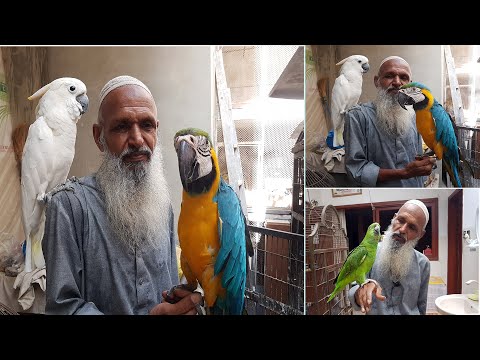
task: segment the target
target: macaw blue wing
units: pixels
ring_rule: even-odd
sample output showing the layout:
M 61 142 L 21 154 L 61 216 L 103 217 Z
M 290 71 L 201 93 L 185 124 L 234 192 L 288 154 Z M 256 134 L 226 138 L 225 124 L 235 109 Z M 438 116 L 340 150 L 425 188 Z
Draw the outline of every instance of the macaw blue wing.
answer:
M 222 285 L 226 290 L 226 308 L 229 314 L 241 314 L 243 309 L 245 287 L 246 281 L 246 240 L 245 223 L 239 199 L 233 189 L 221 179 L 218 192 L 214 199 L 218 205 L 218 211 L 220 219 L 219 224 L 220 249 L 218 253 L 214 269 L 215 276 L 223 270 Z
M 432 115 L 435 121 L 436 131 L 436 138 L 437 142 L 441 142 L 447 149 L 446 154 L 447 159 L 449 159 L 455 167 L 458 167 L 459 161 L 458 146 L 456 137 L 452 123 L 449 115 L 441 105 L 435 100 L 431 110 Z

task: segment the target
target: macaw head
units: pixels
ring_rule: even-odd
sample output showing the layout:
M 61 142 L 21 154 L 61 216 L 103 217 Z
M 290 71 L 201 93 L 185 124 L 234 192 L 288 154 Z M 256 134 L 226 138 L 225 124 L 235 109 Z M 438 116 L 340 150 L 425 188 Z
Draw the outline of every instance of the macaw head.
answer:
M 406 110 L 406 105 L 413 105 L 413 108 L 415 111 L 425 109 L 431 101 L 430 108 L 433 103 L 433 97 L 429 88 L 422 84 L 418 82 L 411 82 L 400 87 L 398 95 L 398 101 L 401 107 Z
M 213 156 L 215 153 L 208 133 L 202 130 L 193 128 L 179 130 L 175 135 L 174 140 L 174 144 L 178 159 L 180 176 L 183 188 L 186 192 L 193 195 L 197 194 L 201 194 L 209 191 L 216 178 L 218 172 Z

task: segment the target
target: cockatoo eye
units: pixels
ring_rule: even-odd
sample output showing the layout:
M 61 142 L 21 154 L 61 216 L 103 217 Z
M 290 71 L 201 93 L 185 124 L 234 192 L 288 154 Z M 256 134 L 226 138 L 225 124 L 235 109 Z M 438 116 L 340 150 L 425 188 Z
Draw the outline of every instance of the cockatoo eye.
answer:
M 73 93 L 76 89 L 76 87 L 72 85 L 72 86 L 69 87 L 69 91 Z
M 359 60 L 358 59 L 358 63 L 361 63 L 363 61 Z

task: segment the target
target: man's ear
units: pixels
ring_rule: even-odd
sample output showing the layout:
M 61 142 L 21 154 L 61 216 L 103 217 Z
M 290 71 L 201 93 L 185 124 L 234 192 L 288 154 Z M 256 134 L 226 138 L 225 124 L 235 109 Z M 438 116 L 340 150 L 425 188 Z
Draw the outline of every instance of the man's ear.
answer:
M 100 141 L 100 137 L 102 133 L 103 128 L 101 125 L 97 124 L 93 124 L 93 129 L 92 127 L 93 132 L 93 136 L 96 144 L 100 151 L 103 152 L 105 151 L 104 147 Z
M 377 83 L 379 78 L 378 75 L 375 75 L 374 78 L 374 84 L 376 88 L 378 88 L 378 84 Z
M 419 238 L 419 239 L 423 238 L 424 234 L 425 236 L 426 231 L 424 230 L 422 230 L 422 233 L 420 237 Z

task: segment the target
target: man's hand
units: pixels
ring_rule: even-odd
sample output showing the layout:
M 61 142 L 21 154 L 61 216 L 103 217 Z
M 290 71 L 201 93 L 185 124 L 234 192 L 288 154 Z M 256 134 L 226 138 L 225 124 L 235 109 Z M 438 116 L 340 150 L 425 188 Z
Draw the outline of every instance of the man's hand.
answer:
M 404 170 L 403 178 L 406 179 L 419 176 L 429 176 L 432 171 L 432 169 L 436 162 L 436 158 L 432 157 L 425 156 L 423 157 L 415 157 L 417 159 L 407 164 Z
M 385 301 L 386 297 L 382 295 L 382 288 L 378 285 L 373 282 L 370 282 L 358 288 L 355 293 L 355 299 L 356 303 L 360 306 L 363 313 L 367 313 L 371 310 L 372 298 L 372 293 L 374 293 L 377 299 L 381 301 Z
M 179 300 L 177 302 L 171 303 L 167 301 L 167 297 L 168 291 L 163 291 L 162 294 L 163 299 L 162 303 L 158 304 L 150 311 L 150 315 L 197 315 L 199 306 L 203 305 L 203 300 L 202 295 L 198 292 L 193 292 L 181 287 L 177 287 L 173 292 L 174 298 Z

